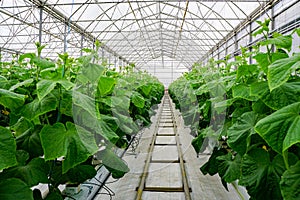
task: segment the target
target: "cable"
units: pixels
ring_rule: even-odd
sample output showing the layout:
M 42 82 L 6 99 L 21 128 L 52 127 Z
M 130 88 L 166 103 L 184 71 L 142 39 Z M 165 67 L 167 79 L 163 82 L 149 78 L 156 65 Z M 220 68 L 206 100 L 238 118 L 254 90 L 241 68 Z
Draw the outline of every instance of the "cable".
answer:
M 94 178 L 98 183 L 99 181 L 99 184 L 95 183 L 83 183 L 83 185 L 94 185 L 99 186 L 99 187 L 104 189 L 106 192 L 107 193 L 103 192 L 97 192 L 97 194 L 102 194 L 110 196 L 110 198 L 111 200 L 114 195 L 115 197 L 115 192 L 106 185 L 107 184 L 113 183 L 119 180 L 118 178 L 117 180 L 105 183 L 101 182 L 100 180 L 95 177 Z M 101 178 L 102 174 L 101 174 L 99 178 Z

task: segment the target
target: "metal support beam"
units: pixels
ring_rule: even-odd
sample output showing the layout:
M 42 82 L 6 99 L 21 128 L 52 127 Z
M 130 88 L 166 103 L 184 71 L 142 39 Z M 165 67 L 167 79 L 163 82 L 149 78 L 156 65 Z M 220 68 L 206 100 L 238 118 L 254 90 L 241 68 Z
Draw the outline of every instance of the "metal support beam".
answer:
M 64 36 L 64 53 L 67 52 L 67 43 L 68 29 L 67 25 L 65 23 Z
M 275 28 L 275 23 L 274 10 L 274 6 L 272 6 L 271 9 L 271 32 L 273 32 Z M 274 52 L 275 51 L 275 47 L 273 44 L 271 47 L 271 51 Z
M 253 29 L 252 24 L 254 23 L 249 23 L 249 43 L 251 44 L 253 42 L 253 38 L 252 34 L 253 30 L 251 29 Z M 252 64 L 253 62 L 252 56 L 250 56 L 249 59 L 249 63 Z M 250 46 L 249 51 L 252 52 L 252 48 L 253 50 L 252 46 Z
M 39 26 L 39 43 L 42 44 L 42 30 L 43 16 L 43 7 L 41 6 L 39 7 L 40 11 Z
M 109 55 L 108 60 L 108 65 L 112 64 L 111 63 L 111 55 L 108 51 Z
M 235 32 L 234 37 L 234 50 L 235 48 L 234 52 L 237 53 L 238 49 L 238 41 L 237 32 Z
M 101 48 L 101 53 L 102 63 L 104 59 L 104 48 Z
M 114 56 L 114 67 L 117 68 L 117 58 L 118 57 Z
M 94 42 L 97 38 L 90 33 L 89 33 L 83 28 L 76 23 L 76 22 L 71 21 L 70 22 L 68 17 L 57 9 L 56 10 L 55 5 L 53 5 L 44 0 L 27 0 L 30 2 L 34 5 L 38 7 L 42 6 L 45 13 L 46 11 L 49 15 L 58 20 L 66 25 L 70 26 L 71 29 L 78 33 L 80 33 L 84 35 L 86 40 L 87 40 L 94 43 Z M 115 52 L 108 47 L 109 46 L 104 45 L 103 44 L 103 48 L 110 52 Z M 120 58 L 121 57 L 126 60 L 126 59 L 121 56 L 117 54 Z
M 82 52 L 83 47 L 84 37 L 84 35 L 81 35 L 81 47 L 80 56 L 84 55 L 83 54 L 83 50 Z
M 240 25 L 229 33 L 222 39 L 216 45 L 222 46 L 222 44 L 226 43 L 235 36 L 234 34 L 246 27 L 249 23 L 251 23 L 264 13 L 265 13 L 271 8 L 278 2 L 281 0 L 272 0 L 268 1 L 262 2 L 260 6 L 248 16 L 248 19 L 239 24 Z M 200 59 L 200 61 L 203 61 L 209 54 L 210 56 L 211 51 L 215 51 L 215 47 L 212 47 L 210 51 Z M 250 19 L 252 20 L 249 20 Z

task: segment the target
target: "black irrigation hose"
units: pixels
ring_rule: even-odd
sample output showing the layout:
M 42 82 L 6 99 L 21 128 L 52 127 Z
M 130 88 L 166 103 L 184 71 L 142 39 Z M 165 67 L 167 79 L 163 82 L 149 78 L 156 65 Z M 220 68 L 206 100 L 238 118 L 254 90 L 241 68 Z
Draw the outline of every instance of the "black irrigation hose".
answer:
M 107 180 L 108 180 L 109 176 L 110 178 L 111 173 L 109 173 L 111 172 L 107 173 L 105 177 L 103 182 L 99 181 L 98 179 L 94 177 L 94 179 L 96 179 L 100 184 L 98 185 L 99 187 L 95 193 L 93 195 L 91 199 L 93 199 L 99 194 L 103 194 L 98 192 L 103 188 L 107 191 L 107 189 L 111 191 L 114 195 L 113 195 L 114 197 L 115 193 L 105 185 Z M 138 133 L 134 135 L 131 139 L 128 146 L 126 147 L 122 153 L 121 152 L 120 158 L 122 158 L 128 149 L 129 148 L 136 137 L 136 136 Z M 117 181 L 108 182 L 111 183 L 118 181 L 120 179 L 115 180 Z M 87 183 L 85 184 L 90 184 L 95 185 L 94 183 Z M 110 196 L 110 199 L 112 199 L 112 196 Z M 108 193 L 103 193 L 106 194 Z M 106 190 L 105 188 L 106 186 Z M 142 129 L 141 130 L 142 132 Z

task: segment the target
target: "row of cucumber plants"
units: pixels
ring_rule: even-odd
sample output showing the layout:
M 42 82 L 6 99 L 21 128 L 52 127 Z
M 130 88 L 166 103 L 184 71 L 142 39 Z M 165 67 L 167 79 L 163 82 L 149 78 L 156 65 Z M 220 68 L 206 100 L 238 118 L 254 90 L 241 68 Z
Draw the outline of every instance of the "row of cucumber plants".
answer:
M 124 70 L 119 72 L 106 66 L 97 55 L 100 43 L 96 42 L 96 50 L 84 49 L 85 55 L 76 59 L 69 57 L 66 53 L 58 55 L 57 62 L 40 56 L 44 46 L 36 43 L 37 53 L 27 53 L 19 56 L 9 63 L 1 63 L 0 78 L 0 199 L 10 200 L 19 199 L 38 200 L 43 198 L 40 190 L 31 188 L 41 183 L 48 184 L 49 192 L 44 199 L 63 199 L 63 195 L 58 188 L 61 184 L 79 184 L 96 175 L 95 163 L 101 163 L 112 173 L 113 178 L 119 178 L 129 171 L 128 166 L 117 156 L 113 152 L 113 148 L 126 148 L 133 135 L 142 127 L 150 125 L 150 117 L 154 114 L 153 107 L 159 103 L 164 93 L 164 86 L 155 78 L 144 72 L 134 72 L 133 67 L 128 67 Z
M 234 61 L 229 61 L 229 55 L 223 60 L 215 61 L 211 60 L 206 66 L 195 65 L 190 72 L 186 73 L 170 85 L 169 92 L 176 105 L 181 111 L 186 125 L 190 126 L 194 137 L 192 144 L 197 153 L 205 151 L 203 143 L 212 147 L 210 159 L 200 168 L 203 174 L 219 175 L 223 185 L 227 190 L 227 184 L 238 180 L 238 184 L 245 187 L 251 199 L 261 200 L 265 199 L 292 200 L 300 199 L 300 114 L 300 79 L 299 75 L 300 65 L 300 53 L 291 52 L 293 39 L 292 35 L 296 35 L 299 42 L 300 30 L 295 30 L 291 35 L 284 35 L 274 32 L 270 37 L 269 28 L 270 19 L 259 23 L 261 28 L 253 34 L 262 38 L 251 50 L 241 47 L 241 54 L 235 57 Z M 257 62 L 249 63 L 250 56 Z

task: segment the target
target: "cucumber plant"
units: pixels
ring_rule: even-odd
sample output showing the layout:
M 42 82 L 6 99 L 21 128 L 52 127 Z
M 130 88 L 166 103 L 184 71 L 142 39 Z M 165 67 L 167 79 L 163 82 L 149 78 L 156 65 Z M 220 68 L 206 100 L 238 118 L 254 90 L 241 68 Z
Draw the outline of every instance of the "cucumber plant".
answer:
M 251 199 L 276 199 L 295 200 L 300 198 L 299 191 L 300 184 L 299 180 L 300 148 L 300 80 L 299 76 L 300 62 L 300 53 L 291 52 L 294 34 L 300 36 L 300 30 L 295 30 L 289 35 L 284 35 L 277 33 L 270 34 L 269 25 L 270 21 L 258 22 L 260 26 L 253 36 L 261 36 L 262 40 L 249 51 L 247 48 L 241 48 L 241 55 L 235 57 L 234 61 L 230 61 L 230 55 L 223 60 L 218 61 L 210 60 L 207 66 L 195 65 L 190 72 L 185 74 L 170 85 L 169 92 L 174 102 L 181 111 L 186 124 L 191 126 L 192 133 L 196 136 L 191 143 L 197 153 L 202 152 L 207 141 L 212 145 L 212 152 L 208 162 L 201 166 L 202 173 L 212 175 L 218 174 L 223 184 L 227 190 L 227 184 L 237 180 L 240 185 L 245 186 Z M 249 57 L 255 59 L 255 64 L 249 63 Z M 262 52 L 262 48 L 267 49 Z
M 63 199 L 63 195 L 57 187 L 62 184 L 78 184 L 95 176 L 96 172 L 93 160 L 98 159 L 111 172 L 113 177 L 119 178 L 129 171 L 128 166 L 117 156 L 113 153 L 114 147 L 123 148 L 127 147 L 132 136 L 138 132 L 142 126 L 150 125 L 150 118 L 154 113 L 150 108 L 159 103 L 164 93 L 164 86 L 155 78 L 143 72 L 135 72 L 129 69 L 119 72 L 109 68 L 97 55 L 101 43 L 95 42 L 96 49 L 83 49 L 85 55 L 78 58 L 72 58 L 66 53 L 58 55 L 57 62 L 40 56 L 44 45 L 36 43 L 38 53 L 27 53 L 15 58 L 11 63 L 1 63 L 2 67 L 0 73 L 0 171 L 0 199 L 42 199 L 41 192 L 36 188 L 33 192 L 30 188 L 41 183 L 48 184 L 49 193 L 44 199 Z

